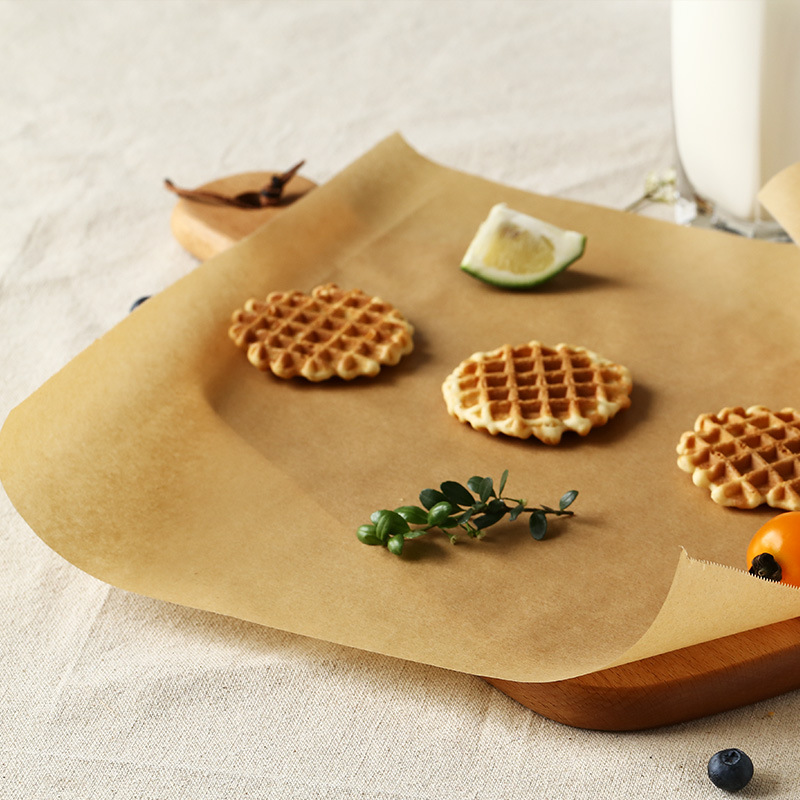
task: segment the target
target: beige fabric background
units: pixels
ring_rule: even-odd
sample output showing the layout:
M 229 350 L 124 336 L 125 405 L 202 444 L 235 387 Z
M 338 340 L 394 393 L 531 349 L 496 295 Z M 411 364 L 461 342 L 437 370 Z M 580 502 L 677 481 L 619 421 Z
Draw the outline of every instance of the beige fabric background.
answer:
M 403 1 L 300 0 L 219 2 L 137 0 L 37 2 L 0 2 L 0 207 L 0 418 L 126 313 L 134 298 L 158 291 L 191 270 L 196 262 L 171 238 L 168 219 L 174 199 L 160 187 L 165 175 L 187 186 L 243 170 L 283 168 L 305 157 L 307 174 L 321 183 L 394 130 L 435 161 L 534 191 L 620 208 L 638 196 L 647 170 L 671 164 L 668 64 L 668 4 L 662 0 Z M 475 678 L 368 654 L 126 594 L 80 573 L 42 545 L 0 493 L 0 610 L 3 633 L 0 648 L 0 797 L 37 799 L 374 798 L 379 800 L 668 797 L 699 798 L 721 796 L 705 777 L 705 761 L 719 748 L 739 745 L 753 757 L 758 775 L 741 797 L 796 797 L 800 780 L 796 751 L 800 724 L 800 693 L 707 719 L 645 733 L 613 734 L 572 730 L 531 713 Z

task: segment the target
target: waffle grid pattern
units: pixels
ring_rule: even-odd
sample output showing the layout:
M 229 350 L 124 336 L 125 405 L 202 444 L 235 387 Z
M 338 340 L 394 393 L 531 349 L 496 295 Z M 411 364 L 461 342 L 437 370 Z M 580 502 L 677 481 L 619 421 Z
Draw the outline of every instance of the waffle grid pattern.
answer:
M 271 370 L 277 377 L 288 378 L 300 375 L 314 382 L 325 380 L 336 375 L 347 380 L 363 375 L 371 376 L 378 373 L 382 365 L 393 365 L 413 349 L 413 328 L 395 308 L 379 298 L 369 296 L 359 290 L 343 290 L 333 284 L 313 288 L 310 296 L 299 291 L 270 293 L 264 302 L 252 298 L 233 314 L 229 334 L 236 345 L 245 350 L 249 361 L 261 371 Z
M 712 499 L 720 505 L 744 508 L 754 508 L 762 504 L 785 510 L 800 510 L 800 414 L 790 407 L 774 413 L 764 406 L 752 406 L 746 410 L 741 407 L 724 408 L 717 414 L 702 414 L 695 422 L 694 430 L 683 434 L 677 447 L 679 468 L 692 474 L 693 484 L 710 490 Z
M 632 384 L 628 370 L 584 348 L 560 344 L 552 348 L 534 341 L 518 346 L 505 345 L 487 353 L 476 353 L 461 363 L 445 380 L 442 389 L 449 413 L 477 429 L 524 439 L 533 436 L 548 444 L 558 444 L 564 432 L 571 430 L 585 436 L 593 428 L 604 424 L 620 410 L 629 407 Z

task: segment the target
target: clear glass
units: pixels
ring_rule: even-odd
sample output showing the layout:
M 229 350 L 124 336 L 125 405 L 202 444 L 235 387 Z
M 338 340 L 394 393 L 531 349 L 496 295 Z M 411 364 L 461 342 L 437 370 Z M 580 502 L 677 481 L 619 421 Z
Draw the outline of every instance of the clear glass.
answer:
M 671 0 L 672 100 L 675 148 L 678 164 L 676 218 L 681 223 L 720 228 L 753 238 L 783 240 L 789 237 L 757 200 L 758 192 L 769 179 L 786 167 L 800 161 L 800 0 Z

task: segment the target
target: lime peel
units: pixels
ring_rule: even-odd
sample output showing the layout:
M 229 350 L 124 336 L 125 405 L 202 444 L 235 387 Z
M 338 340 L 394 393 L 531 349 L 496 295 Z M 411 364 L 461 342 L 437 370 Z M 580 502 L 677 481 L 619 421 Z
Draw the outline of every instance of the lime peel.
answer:
M 583 255 L 586 243 L 586 236 L 578 232 L 564 229 L 510 208 L 503 202 L 492 207 L 488 216 L 478 229 L 461 263 L 461 270 L 487 283 L 504 288 L 528 288 L 542 284 L 561 272 Z

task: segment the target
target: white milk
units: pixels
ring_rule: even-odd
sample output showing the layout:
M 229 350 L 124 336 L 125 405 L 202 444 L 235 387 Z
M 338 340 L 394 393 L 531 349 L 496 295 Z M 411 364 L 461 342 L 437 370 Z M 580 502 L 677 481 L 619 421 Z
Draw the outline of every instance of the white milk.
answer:
M 675 137 L 684 173 L 698 195 L 737 218 L 751 222 L 765 215 L 756 200 L 757 192 L 775 173 L 800 160 L 800 0 L 672 0 L 672 82 Z

